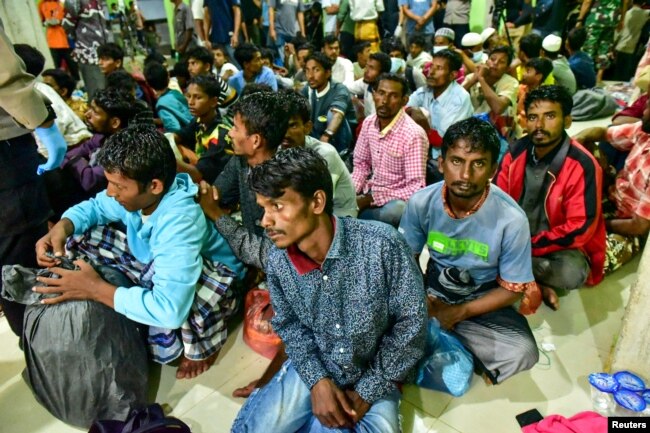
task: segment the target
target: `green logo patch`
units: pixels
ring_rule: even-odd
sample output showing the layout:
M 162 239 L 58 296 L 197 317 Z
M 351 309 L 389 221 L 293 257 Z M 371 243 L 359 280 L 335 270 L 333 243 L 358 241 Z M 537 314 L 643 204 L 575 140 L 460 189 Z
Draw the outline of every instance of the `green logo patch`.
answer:
M 489 251 L 489 245 L 472 239 L 456 239 L 450 238 L 441 232 L 431 231 L 428 236 L 427 244 L 430 248 L 439 253 L 456 256 L 471 253 L 478 257 L 484 261 L 488 261 Z

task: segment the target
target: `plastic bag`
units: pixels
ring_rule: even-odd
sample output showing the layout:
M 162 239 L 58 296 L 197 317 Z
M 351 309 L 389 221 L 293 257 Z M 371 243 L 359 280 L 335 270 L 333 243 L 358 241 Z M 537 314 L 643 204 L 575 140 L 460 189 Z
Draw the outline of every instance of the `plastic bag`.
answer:
M 88 433 L 191 433 L 190 427 L 177 418 L 165 416 L 162 407 L 158 404 L 154 404 L 140 410 L 134 410 L 126 421 L 123 422 L 111 420 L 99 420 L 94 422 Z
M 5 265 L 3 269 L 3 296 L 27 303 L 25 313 L 23 338 L 22 342 L 26 363 L 23 377 L 39 402 L 58 419 L 73 425 L 88 428 L 95 419 L 125 420 L 133 410 L 147 406 L 146 395 L 148 387 L 148 367 L 145 343 L 137 324 L 103 304 L 92 301 L 70 301 L 52 305 L 40 304 L 31 290 L 37 270 Z M 111 268 L 96 267 L 97 272 L 106 280 L 116 285 L 127 287 L 133 285 L 123 274 Z
M 274 314 L 270 299 L 270 295 L 267 290 L 257 289 L 253 289 L 248 292 L 245 301 L 245 312 L 243 336 L 244 342 L 257 353 L 271 360 L 276 354 L 281 344 L 281 339 L 273 330 L 270 321 Z
M 457 397 L 462 395 L 469 389 L 473 372 L 473 360 L 472 356 L 456 337 L 441 329 L 437 319 L 432 318 L 428 321 L 425 356 L 419 363 L 416 384 L 425 388 L 448 393 Z

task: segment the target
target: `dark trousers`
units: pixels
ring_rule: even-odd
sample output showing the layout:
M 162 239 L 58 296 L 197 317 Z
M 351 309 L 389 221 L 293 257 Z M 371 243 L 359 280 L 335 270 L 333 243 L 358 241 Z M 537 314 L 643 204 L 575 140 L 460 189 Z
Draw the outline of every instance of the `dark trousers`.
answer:
M 454 44 L 457 48 L 462 46 L 461 42 L 464 35 L 470 32 L 469 24 L 449 24 L 445 23 L 445 27 L 452 29 L 455 33 L 455 39 Z
M 55 68 L 61 68 L 61 64 L 62 60 L 65 60 L 67 66 L 73 78 L 78 81 L 80 79 L 79 70 L 76 62 L 72 59 L 71 54 L 72 49 L 66 48 L 62 48 L 58 49 L 54 48 L 50 48 L 50 50 Z
M 48 232 L 47 221 L 38 225 L 18 234 L 0 237 L 0 266 L 19 264 L 28 267 L 37 267 L 35 249 L 35 245 L 38 240 Z M 25 305 L 5 300 L 0 295 L 0 303 L 5 313 L 7 319 L 12 330 L 17 336 L 21 337 L 23 326 L 23 318 L 25 309 Z M 0 290 L 2 286 L 2 282 L 0 279 Z
M 638 61 L 636 61 L 636 56 L 634 53 L 630 54 L 616 51 L 616 55 L 615 80 L 625 81 L 629 81 L 631 79 L 635 72 Z

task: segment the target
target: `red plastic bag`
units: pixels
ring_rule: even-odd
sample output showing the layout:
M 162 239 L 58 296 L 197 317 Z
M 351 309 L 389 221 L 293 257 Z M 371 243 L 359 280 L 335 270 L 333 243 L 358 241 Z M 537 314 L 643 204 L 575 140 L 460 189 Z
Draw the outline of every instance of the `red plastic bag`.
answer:
M 273 330 L 270 321 L 274 314 L 270 299 L 270 295 L 267 290 L 253 289 L 248 292 L 245 301 L 245 311 L 243 337 L 245 343 L 257 353 L 269 359 L 273 359 L 277 352 L 281 344 L 281 339 Z

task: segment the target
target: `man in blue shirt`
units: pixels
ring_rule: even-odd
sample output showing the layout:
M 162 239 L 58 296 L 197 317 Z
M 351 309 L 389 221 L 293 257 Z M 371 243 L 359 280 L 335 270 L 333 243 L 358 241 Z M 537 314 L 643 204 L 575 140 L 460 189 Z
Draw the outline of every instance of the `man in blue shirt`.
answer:
M 581 50 L 586 40 L 587 36 L 586 30 L 582 27 L 572 29 L 568 34 L 565 44 L 565 47 L 569 55 L 569 66 L 575 77 L 578 90 L 585 89 L 590 89 L 596 86 L 596 75 L 594 62 L 590 55 Z
M 206 28 L 210 28 L 209 40 L 212 46 L 221 45 L 225 47 L 230 57 L 233 58 L 233 51 L 239 44 L 239 37 L 241 25 L 241 19 L 240 0 L 204 0 L 204 8 L 208 12 L 203 16 L 206 23 Z
M 434 30 L 433 16 L 437 8 L 437 0 L 399 0 L 399 5 L 403 14 L 406 16 L 406 33 L 409 37 L 416 34 L 420 34 L 424 36 L 426 45 L 425 50 L 430 51 L 432 44 L 432 40 L 435 29 Z
M 277 80 L 272 69 L 262 65 L 262 58 L 260 49 L 253 44 L 245 43 L 236 49 L 234 55 L 237 62 L 241 65 L 242 69 L 231 77 L 228 82 L 229 86 L 236 90 L 239 95 L 247 83 L 267 84 L 273 91 L 277 91 L 278 87 Z
M 189 353 L 186 345 L 177 373 L 177 378 L 192 378 L 206 371 L 214 361 L 227 335 L 225 320 L 233 311 L 224 304 L 207 305 L 201 302 L 198 283 L 205 261 L 210 263 L 219 262 L 217 274 L 211 276 L 219 285 L 219 291 L 212 294 L 215 298 L 232 301 L 232 284 L 244 274 L 244 267 L 234 256 L 228 244 L 207 221 L 200 207 L 194 200 L 197 189 L 187 174 L 176 175 L 176 159 L 165 137 L 150 126 L 132 126 L 113 135 L 99 153 L 98 159 L 108 181 L 108 188 L 94 198 L 73 207 L 64 213 L 61 219 L 36 245 L 38 265 L 49 268 L 62 278 L 38 278 L 48 287 L 36 287 L 37 292 L 58 295 L 42 301 L 49 305 L 71 300 L 93 300 L 104 304 L 134 321 L 153 327 L 175 330 L 183 326 L 183 333 L 193 334 L 204 348 L 204 357 Z M 147 288 L 142 281 L 130 288 L 115 286 L 102 279 L 90 265 L 82 260 L 74 262 L 80 267 L 79 271 L 68 271 L 58 268 L 59 260 L 46 254 L 64 255 L 66 239 L 73 234 L 80 235 L 91 229 L 112 222 L 120 222 L 125 225 L 128 250 L 139 263 L 153 269 L 152 287 Z M 195 327 L 185 325 L 191 309 L 213 307 L 215 316 L 207 317 L 203 331 L 215 333 L 194 335 Z M 179 350 L 168 362 L 183 354 L 183 346 L 179 345 Z M 116 239 L 112 238 L 106 241 L 110 244 Z M 111 248 L 105 245 L 101 249 Z
M 414 253 L 418 257 L 426 244 L 430 256 L 426 272 L 429 315 L 437 318 L 443 328 L 451 330 L 475 357 L 478 369 L 490 383 L 496 384 L 521 371 L 529 369 L 539 360 L 536 343 L 526 319 L 511 307 L 524 294 L 520 311 L 532 314 L 541 302 L 541 296 L 532 272 L 530 234 L 527 217 L 514 200 L 490 181 L 496 170 L 500 144 L 496 130 L 488 123 L 472 117 L 452 125 L 444 135 L 439 166 L 445 180 L 417 192 L 410 199 L 399 228 Z
M 271 325 L 285 343 L 288 359 L 269 383 L 252 393 L 232 426 L 232 432 L 275 432 L 318 431 L 328 428 L 353 428 L 368 432 L 391 433 L 400 431 L 398 403 L 401 396 L 396 385 L 405 381 L 423 353 L 426 319 L 421 273 L 403 239 L 388 225 L 332 216 L 332 184 L 326 161 L 312 149 L 292 148 L 253 168 L 250 176 L 251 186 L 264 210 L 262 222 L 268 236 L 277 247 L 271 250 L 266 271 L 275 314 Z

